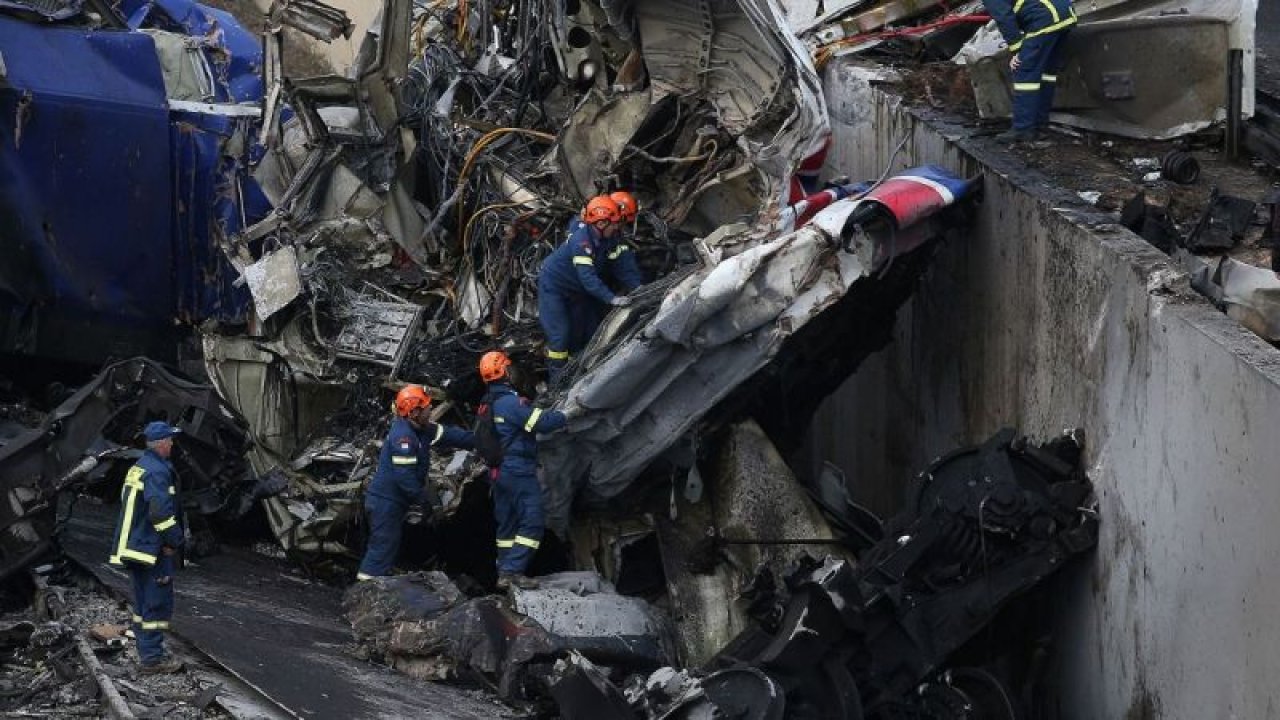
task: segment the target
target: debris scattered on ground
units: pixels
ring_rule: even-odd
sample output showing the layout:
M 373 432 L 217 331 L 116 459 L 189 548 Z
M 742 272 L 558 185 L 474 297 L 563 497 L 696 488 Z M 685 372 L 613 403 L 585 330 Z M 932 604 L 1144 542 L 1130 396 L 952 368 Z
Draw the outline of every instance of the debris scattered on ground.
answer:
M 165 675 L 142 675 L 132 640 L 123 635 L 131 613 L 80 574 L 63 569 L 45 568 L 32 606 L 0 614 L 0 713 L 7 717 L 52 718 L 87 717 L 116 717 L 155 718 L 234 718 L 216 702 L 221 685 L 188 672 Z

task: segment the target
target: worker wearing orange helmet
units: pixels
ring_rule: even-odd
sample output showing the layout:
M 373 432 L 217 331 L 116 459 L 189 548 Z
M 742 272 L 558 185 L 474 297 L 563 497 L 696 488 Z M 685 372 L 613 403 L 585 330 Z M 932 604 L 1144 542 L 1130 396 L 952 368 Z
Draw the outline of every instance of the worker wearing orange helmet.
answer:
M 532 407 L 528 399 L 520 396 L 511 384 L 509 375 L 510 359 L 501 351 L 490 351 L 478 363 L 481 377 L 488 387 L 483 403 L 489 407 L 501 452 L 500 465 L 494 469 L 493 496 L 497 533 L 499 585 L 527 585 L 526 570 L 541 542 L 545 528 L 542 492 L 537 476 L 537 435 L 556 431 L 567 423 L 562 412 Z
M 433 517 L 438 517 L 442 509 L 440 500 L 428 479 L 431 448 L 435 446 L 469 449 L 473 446 L 472 432 L 461 428 L 434 423 L 430 417 L 431 398 L 422 386 L 408 384 L 397 393 L 393 406 L 395 415 L 381 450 L 378 467 L 365 493 L 365 508 L 369 529 L 368 544 L 357 575 L 357 580 L 367 580 L 390 574 L 399 550 L 402 527 L 411 506 L 418 505 L 431 508 Z
M 546 336 L 548 365 L 552 382 L 557 381 L 571 353 L 585 348 L 603 316 L 600 308 L 627 306 L 630 301 L 626 294 L 640 284 L 638 273 L 615 273 L 611 265 L 625 214 L 617 202 L 607 194 L 590 199 L 583 211 L 580 222 L 571 223 L 567 241 L 544 260 L 539 276 L 539 317 Z M 606 280 L 614 280 L 623 293 L 617 295 Z

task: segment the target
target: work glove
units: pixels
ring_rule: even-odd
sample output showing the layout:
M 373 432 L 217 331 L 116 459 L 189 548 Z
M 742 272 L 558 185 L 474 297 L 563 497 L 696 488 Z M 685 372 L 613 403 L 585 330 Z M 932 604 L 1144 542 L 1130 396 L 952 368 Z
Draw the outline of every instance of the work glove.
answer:
M 631 305 L 632 301 L 630 297 L 625 295 L 615 295 L 609 304 L 614 307 L 627 307 Z
M 424 514 L 421 506 L 415 505 L 409 508 L 406 514 L 405 523 L 409 525 L 417 525 L 422 522 Z

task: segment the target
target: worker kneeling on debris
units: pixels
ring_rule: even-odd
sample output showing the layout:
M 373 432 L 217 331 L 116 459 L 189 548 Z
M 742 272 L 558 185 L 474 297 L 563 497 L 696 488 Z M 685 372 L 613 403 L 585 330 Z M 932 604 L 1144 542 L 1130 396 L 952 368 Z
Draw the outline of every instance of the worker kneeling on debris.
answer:
M 131 578 L 134 600 L 133 628 L 143 673 L 171 673 L 182 669 L 182 662 L 166 654 L 163 633 L 168 630 L 174 608 L 173 577 L 176 553 L 183 545 L 184 533 L 179 521 L 174 469 L 168 459 L 172 453 L 174 438 L 181 430 L 160 420 L 146 425 L 143 431 L 147 449 L 135 465 L 127 472 L 122 489 L 122 510 L 117 524 L 110 564 L 127 568 Z
M 590 199 L 581 216 L 581 221 L 571 221 L 567 241 L 549 255 L 541 267 L 538 284 L 539 318 L 545 334 L 550 381 L 556 382 L 571 354 L 586 346 L 610 306 L 625 306 L 630 303 L 627 294 L 643 283 L 633 254 L 627 243 L 618 241 L 625 212 L 613 197 L 603 195 Z M 615 294 L 606 281 L 613 281 L 623 294 Z M 631 197 L 630 216 L 635 217 L 636 205 Z
M 566 424 L 566 416 L 558 411 L 535 408 L 512 387 L 508 373 L 512 362 L 503 352 L 495 351 L 484 354 L 479 365 L 479 371 L 488 388 L 484 403 L 491 418 L 498 449 L 497 453 L 480 450 L 492 467 L 494 508 L 497 525 L 496 541 L 498 557 L 499 587 L 530 584 L 525 574 L 535 552 L 540 546 L 545 527 L 542 492 L 537 476 L 537 434 L 558 430 Z M 477 446 L 483 445 L 479 431 L 477 435 Z
M 1010 63 L 1013 79 L 1012 129 L 996 137 L 1000 142 L 1028 142 L 1038 139 L 1040 131 L 1047 127 L 1057 82 L 1057 75 L 1063 64 L 1064 44 L 1071 28 L 1077 21 L 1071 0 L 983 0 L 984 5 L 994 20 L 1013 54 Z
M 440 499 L 428 479 L 431 447 L 439 445 L 447 448 L 470 449 L 472 445 L 472 432 L 456 427 L 433 423 L 429 415 L 431 398 L 421 386 L 409 385 L 398 391 L 394 403 L 395 416 L 382 447 L 378 466 L 365 494 L 365 510 L 369 526 L 369 535 L 365 554 L 356 577 L 359 581 L 390 575 L 399 550 L 403 524 L 411 506 L 418 505 L 430 509 L 433 520 L 439 519 L 443 511 Z

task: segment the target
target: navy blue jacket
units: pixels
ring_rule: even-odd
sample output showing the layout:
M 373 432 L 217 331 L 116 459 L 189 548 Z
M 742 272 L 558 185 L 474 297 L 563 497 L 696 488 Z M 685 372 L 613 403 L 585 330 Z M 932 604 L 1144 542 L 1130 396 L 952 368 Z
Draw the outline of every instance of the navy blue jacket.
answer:
M 1056 32 L 1076 23 L 1076 17 L 1071 0 L 983 0 L 983 4 L 996 23 L 1001 33 L 1012 52 L 1017 52 L 1026 38 Z
M 615 296 L 605 280 L 614 280 L 625 293 L 643 284 L 634 253 L 626 242 L 606 239 L 594 228 L 576 219 L 570 222 L 567 240 L 548 256 L 541 267 L 541 280 L 552 289 L 564 294 L 588 294 L 604 304 L 610 304 Z
M 536 435 L 551 432 L 563 427 L 567 423 L 564 414 L 558 411 L 531 407 L 527 399 L 521 397 L 510 385 L 501 382 L 489 383 L 489 399 L 497 432 L 504 448 L 503 468 L 526 470 L 536 468 L 537 450 Z
M 149 448 L 132 468 L 127 472 L 121 492 L 122 510 L 116 526 L 109 563 L 122 566 L 127 561 L 153 566 L 163 546 L 178 548 L 184 544 L 184 534 L 178 518 L 178 505 L 173 466 Z
M 367 490 L 367 495 L 381 498 L 405 506 L 419 504 L 437 507 L 441 504 L 434 490 L 427 481 L 430 464 L 430 449 L 435 446 L 470 450 L 473 446 L 472 432 L 457 427 L 430 423 L 419 429 L 403 417 L 395 417 L 381 450 L 377 469 Z

